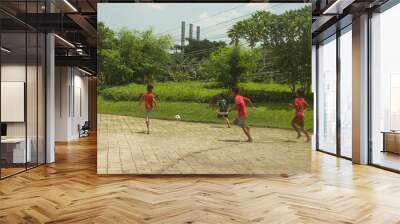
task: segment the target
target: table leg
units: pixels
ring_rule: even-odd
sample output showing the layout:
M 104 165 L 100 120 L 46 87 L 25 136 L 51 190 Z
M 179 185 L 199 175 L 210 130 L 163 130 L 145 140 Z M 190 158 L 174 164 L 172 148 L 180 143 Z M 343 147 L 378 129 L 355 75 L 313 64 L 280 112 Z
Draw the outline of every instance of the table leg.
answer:
M 383 150 L 380 152 L 386 152 L 387 142 L 387 137 L 386 133 L 382 133 L 383 135 Z

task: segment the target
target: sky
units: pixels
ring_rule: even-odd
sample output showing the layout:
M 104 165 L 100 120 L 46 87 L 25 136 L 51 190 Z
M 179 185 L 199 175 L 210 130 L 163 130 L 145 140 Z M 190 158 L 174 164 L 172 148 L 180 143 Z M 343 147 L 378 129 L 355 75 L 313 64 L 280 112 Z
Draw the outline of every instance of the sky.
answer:
M 186 37 L 189 37 L 189 23 L 192 23 L 194 27 L 193 35 L 195 38 L 196 26 L 200 26 L 200 38 L 216 41 L 225 41 L 229 42 L 226 32 L 236 22 L 245 19 L 258 10 L 266 10 L 276 14 L 280 14 L 288 10 L 298 9 L 303 7 L 308 4 L 298 3 L 98 3 L 98 20 L 105 23 L 108 27 L 116 31 L 124 27 L 143 31 L 152 28 L 157 35 L 170 34 L 173 38 L 175 43 L 180 43 L 181 29 L 181 22 L 186 21 Z

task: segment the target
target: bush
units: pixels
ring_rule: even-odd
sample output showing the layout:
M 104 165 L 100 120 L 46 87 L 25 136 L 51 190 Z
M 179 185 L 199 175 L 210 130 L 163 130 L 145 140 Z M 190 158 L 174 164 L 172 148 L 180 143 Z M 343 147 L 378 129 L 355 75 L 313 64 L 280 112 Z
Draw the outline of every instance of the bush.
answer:
M 214 103 L 216 100 L 216 96 L 222 93 L 227 96 L 227 99 L 232 102 L 232 97 L 230 97 L 230 90 L 219 87 L 216 83 L 186 82 L 168 82 L 162 83 L 155 84 L 155 88 L 154 91 L 159 101 L 180 102 Z M 243 83 L 238 86 L 240 86 L 242 95 L 249 97 L 256 103 L 281 103 L 283 102 L 287 103 L 292 101 L 292 94 L 289 88 L 283 85 L 276 84 L 256 83 Z M 100 95 L 106 100 L 119 101 L 137 101 L 146 90 L 146 86 L 139 84 L 128 84 L 130 85 L 110 87 L 99 90 Z M 313 96 L 308 96 L 307 99 L 311 101 Z

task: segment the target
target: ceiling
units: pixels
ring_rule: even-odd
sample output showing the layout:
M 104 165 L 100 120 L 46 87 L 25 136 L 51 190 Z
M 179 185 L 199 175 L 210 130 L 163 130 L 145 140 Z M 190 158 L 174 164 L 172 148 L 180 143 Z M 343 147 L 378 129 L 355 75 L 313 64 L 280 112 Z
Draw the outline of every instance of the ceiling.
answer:
M 38 33 L 51 32 L 57 34 L 55 41 L 56 65 L 75 66 L 79 66 L 95 74 L 97 69 L 96 58 L 96 40 L 97 32 L 96 28 L 97 20 L 97 0 L 48 0 L 46 5 L 46 0 L 1 0 L 0 5 L 0 24 L 2 32 L 2 45 L 13 51 L 7 53 L 7 57 L 2 57 L 15 61 L 23 59 L 25 54 L 28 59 L 33 58 L 37 50 L 36 45 L 30 41 Z M 25 33 L 28 29 L 27 44 L 25 42 Z M 29 32 L 34 32 L 34 35 L 30 35 Z M 6 52 L 2 51 L 2 55 Z
M 352 18 L 359 16 L 361 14 L 371 12 L 390 0 L 312 0 L 313 15 L 312 32 L 313 39 L 313 43 L 316 44 L 321 40 L 331 35 L 337 31 L 335 30 L 341 29 L 345 26 L 352 23 Z
M 4 46 L 7 45 L 14 50 L 8 55 L 10 59 L 11 54 L 15 56 L 26 54 L 25 50 L 24 33 L 26 29 L 37 32 L 53 32 L 57 34 L 55 41 L 56 65 L 69 66 L 79 66 L 88 70 L 94 73 L 97 71 L 97 51 L 96 47 L 97 43 L 97 3 L 114 3 L 157 2 L 161 3 L 172 2 L 265 2 L 273 3 L 276 2 L 297 3 L 309 2 L 309 0 L 271 0 L 267 1 L 261 0 L 254 0 L 250 1 L 246 0 L 192 0 L 188 1 L 182 0 L 81 0 L 47 0 L 47 5 L 45 0 L 0 0 L 0 25 L 3 33 L 7 33 L 4 37 Z M 35 49 L 33 45 L 29 44 L 28 48 L 28 56 Z

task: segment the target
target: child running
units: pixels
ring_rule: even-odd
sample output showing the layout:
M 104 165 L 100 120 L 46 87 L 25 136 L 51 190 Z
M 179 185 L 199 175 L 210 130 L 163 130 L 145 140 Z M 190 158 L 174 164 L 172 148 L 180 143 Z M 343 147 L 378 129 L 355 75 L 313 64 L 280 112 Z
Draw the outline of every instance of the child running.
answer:
M 157 105 L 156 106 L 155 96 L 153 92 L 153 85 L 150 85 L 150 83 L 147 87 L 147 92 L 142 95 L 139 102 L 140 105 L 143 101 L 144 103 L 145 111 L 144 116 L 147 129 L 147 134 L 150 134 L 150 122 L 149 115 L 151 111 L 152 111 L 154 106 L 156 107 Z
M 237 118 L 234 121 L 235 124 L 241 127 L 244 132 L 248 138 L 248 142 L 252 142 L 253 140 L 250 133 L 250 127 L 248 126 L 246 121 L 248 116 L 246 105 L 246 101 L 247 102 L 251 105 L 251 108 L 254 112 L 255 108 L 255 107 L 251 100 L 248 98 L 240 95 L 240 91 L 239 88 L 232 88 L 232 93 L 234 96 L 235 103 L 238 114 Z
M 308 133 L 305 129 L 304 126 L 304 122 L 305 108 L 309 106 L 309 105 L 304 98 L 305 93 L 304 89 L 298 89 L 297 92 L 296 96 L 294 100 L 293 104 L 288 104 L 292 107 L 295 108 L 295 115 L 291 123 L 292 127 L 294 128 L 297 133 L 297 138 L 298 140 L 301 136 L 301 132 L 303 132 L 307 139 L 306 141 L 309 142 L 310 138 Z
M 230 122 L 228 116 L 228 106 L 227 101 L 224 96 L 225 95 L 222 94 L 218 95 L 217 106 L 217 110 L 216 110 L 218 118 L 222 118 L 225 120 L 225 124 L 226 122 L 228 128 L 230 128 Z

